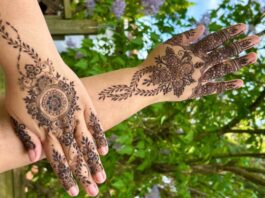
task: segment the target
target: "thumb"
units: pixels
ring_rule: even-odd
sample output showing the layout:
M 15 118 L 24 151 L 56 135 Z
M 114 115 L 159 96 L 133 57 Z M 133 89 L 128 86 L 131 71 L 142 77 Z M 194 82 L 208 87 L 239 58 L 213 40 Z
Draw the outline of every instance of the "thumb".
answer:
M 11 117 L 11 118 L 14 128 L 16 135 L 18 136 L 24 147 L 28 153 L 29 158 L 31 162 L 35 162 L 39 160 L 42 152 L 42 146 L 39 138 L 23 124 L 18 122 L 18 121 Z

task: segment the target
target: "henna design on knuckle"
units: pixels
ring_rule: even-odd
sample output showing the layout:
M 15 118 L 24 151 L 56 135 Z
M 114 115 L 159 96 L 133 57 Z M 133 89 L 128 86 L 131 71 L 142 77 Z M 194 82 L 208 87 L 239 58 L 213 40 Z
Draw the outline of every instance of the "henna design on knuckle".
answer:
M 15 119 L 11 117 L 11 120 L 13 124 L 15 132 L 23 144 L 23 146 L 24 146 L 26 150 L 30 150 L 35 149 L 36 145 L 32 142 L 31 138 L 26 131 L 26 126 L 23 124 L 18 123 Z
M 222 30 L 209 35 L 204 38 L 196 44 L 192 46 L 194 54 L 196 54 L 202 56 L 203 56 L 203 54 L 208 52 L 218 47 L 224 43 L 227 40 L 236 35 L 240 34 L 245 30 L 241 28 L 241 24 L 238 24 Z
M 195 36 L 196 32 L 196 30 L 194 29 L 187 31 L 181 34 L 177 35 L 173 37 L 164 43 L 166 44 L 173 45 L 171 46 L 182 45 L 184 41 L 185 40 L 189 40 L 193 37 Z
M 62 184 L 66 190 L 69 190 L 71 187 L 76 185 L 76 182 L 74 181 L 72 173 L 70 167 L 66 165 L 67 163 L 66 159 L 60 153 L 54 149 L 52 151 L 52 155 L 53 161 L 51 164 L 53 168 L 57 174 L 60 179 L 60 180 Z
M 92 135 L 96 144 L 97 148 L 105 147 L 108 146 L 108 143 L 104 132 L 101 127 L 98 119 L 95 114 L 91 112 L 89 116 L 89 119 L 87 125 L 88 129 L 92 132 Z
M 233 60 L 223 63 L 218 64 L 210 68 L 204 73 L 202 78 L 203 78 L 204 81 L 207 81 L 219 78 L 224 76 L 227 74 L 237 71 L 242 67 L 251 63 L 251 61 L 246 57 L 241 57 L 241 58 Z
M 94 175 L 98 172 L 102 171 L 103 169 L 103 167 L 101 163 L 100 162 L 100 158 L 97 152 L 96 153 L 96 148 L 94 142 L 89 140 L 89 138 L 87 137 L 82 136 L 81 145 L 82 145 L 81 148 L 82 153 L 90 169 L 92 175 Z
M 232 81 L 229 82 L 222 82 L 214 83 L 210 82 L 200 86 L 196 87 L 193 91 L 192 96 L 191 94 L 190 99 L 195 98 L 212 94 L 219 94 L 225 92 L 223 91 L 234 89 L 238 87 L 236 83 Z

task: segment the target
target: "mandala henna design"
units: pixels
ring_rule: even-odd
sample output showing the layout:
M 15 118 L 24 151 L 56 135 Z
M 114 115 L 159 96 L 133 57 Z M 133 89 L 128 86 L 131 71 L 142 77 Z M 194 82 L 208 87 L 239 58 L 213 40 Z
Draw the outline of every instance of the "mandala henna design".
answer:
M 91 112 L 89 118 L 89 120 L 87 124 L 88 128 L 92 133 L 92 135 L 95 141 L 97 148 L 105 147 L 108 146 L 108 143 L 103 130 L 102 129 L 99 123 L 99 121 L 95 114 Z
M 22 41 L 18 32 L 10 23 L 0 20 L 0 36 L 7 41 L 9 45 L 18 50 L 17 65 L 19 76 L 18 82 L 22 91 L 25 91 L 27 95 L 24 98 L 24 100 L 28 114 L 38 123 L 39 127 L 42 127 L 46 133 L 52 133 L 68 151 L 67 156 L 69 157 L 71 153 L 81 154 L 81 156 L 75 156 L 69 160 L 71 160 L 75 162 L 73 166 L 69 167 L 65 158 L 54 148 L 52 152 L 51 163 L 66 189 L 76 185 L 71 172 L 71 167 L 75 174 L 83 184 L 87 184 L 91 183 L 88 179 L 89 170 L 85 162 L 79 149 L 74 141 L 74 133 L 77 121 L 75 115 L 77 111 L 81 110 L 77 102 L 79 98 L 78 98 L 74 82 L 70 81 L 55 71 L 52 61 L 48 59 L 43 60 L 35 50 L 29 45 Z M 25 126 L 13 121 L 18 134 L 27 148 L 34 148 L 35 145 L 30 141 L 30 137 L 25 131 Z M 31 58 L 32 61 L 27 63 L 22 66 L 20 62 L 23 56 L 27 56 Z M 82 176 L 84 172 L 86 176 Z
M 27 111 L 33 119 L 37 120 L 39 126 L 44 128 L 48 132 L 60 131 L 61 133 L 66 132 L 73 132 L 74 126 L 74 115 L 76 111 L 80 110 L 80 109 L 77 103 L 78 99 L 75 89 L 74 82 L 70 82 L 59 74 L 55 72 L 52 61 L 48 59 L 44 61 L 40 58 L 37 52 L 27 44 L 22 41 L 18 32 L 10 23 L 0 20 L 0 33 L 5 40 L 15 49 L 19 49 L 17 69 L 20 75 L 19 82 L 21 89 L 27 91 L 27 95 L 24 99 L 26 105 Z M 20 68 L 20 60 L 23 55 L 27 55 L 32 58 L 32 63 L 25 64 L 24 69 Z M 17 40 L 14 40 L 7 31 L 8 27 L 17 35 Z
M 103 169 L 103 167 L 101 163 L 100 164 L 100 159 L 98 153 L 97 155 L 96 150 L 94 142 L 90 141 L 88 137 L 85 137 L 83 136 L 81 141 L 82 147 L 81 146 L 82 153 L 85 159 L 86 160 L 89 167 L 92 175 L 94 175 L 98 172 L 102 171 Z
M 14 128 L 15 131 L 20 140 L 22 141 L 23 145 L 27 151 L 28 150 L 35 149 L 35 145 L 32 141 L 31 138 L 26 131 L 26 126 L 23 124 L 19 124 L 15 119 L 11 117 L 11 121 L 13 122 Z

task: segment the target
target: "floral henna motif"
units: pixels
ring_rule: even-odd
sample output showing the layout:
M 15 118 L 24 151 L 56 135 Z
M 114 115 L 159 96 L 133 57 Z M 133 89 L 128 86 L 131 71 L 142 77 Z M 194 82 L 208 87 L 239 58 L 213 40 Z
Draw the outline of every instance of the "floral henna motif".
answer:
M 218 32 L 214 33 L 195 43 L 189 43 L 196 34 L 196 30 L 192 30 L 176 36 L 170 39 L 163 44 L 165 50 L 159 52 L 165 55 L 155 57 L 155 64 L 147 66 L 134 73 L 129 85 L 114 85 L 104 89 L 99 94 L 99 100 L 104 100 L 108 98 L 114 101 L 118 101 L 125 100 L 135 95 L 146 96 L 154 96 L 161 93 L 165 94 L 172 93 L 179 98 L 183 95 L 184 89 L 192 84 L 196 83 L 192 91 L 191 97 L 209 94 L 211 90 L 214 93 L 219 93 L 231 88 L 230 84 L 212 84 L 202 85 L 205 81 L 220 77 L 226 74 L 237 70 L 247 62 L 246 58 L 226 63 L 221 63 L 225 60 L 238 54 L 244 50 L 251 48 L 254 44 L 250 38 L 235 42 L 228 46 L 220 47 L 224 42 L 232 37 L 242 33 L 244 29 L 240 23 Z M 194 77 L 196 69 L 198 71 Z M 176 49 L 177 47 L 181 49 Z
M 35 149 L 35 145 L 32 141 L 31 138 L 26 131 L 26 126 L 23 124 L 19 124 L 15 119 L 11 117 L 11 121 L 13 122 L 14 128 L 17 135 L 19 137 L 23 144 L 27 151 L 28 150 Z
M 39 126 L 44 128 L 48 132 L 57 132 L 57 136 L 65 132 L 74 132 L 74 116 L 75 112 L 81 110 L 77 104 L 78 98 L 75 90 L 74 83 L 69 81 L 55 72 L 52 61 L 48 59 L 43 61 L 35 50 L 21 40 L 17 30 L 9 23 L 0 20 L 0 33 L 5 40 L 7 40 L 8 44 L 19 50 L 18 60 L 19 84 L 22 90 L 27 91 L 27 95 L 24 99 L 26 105 L 27 111 L 33 119 L 37 120 Z M 23 69 L 21 68 L 19 63 L 22 55 L 26 55 L 32 58 L 32 63 L 25 65 Z M 7 26 L 17 34 L 17 40 L 12 39 L 6 29 Z
M 95 114 L 91 112 L 89 118 L 89 120 L 87 124 L 88 127 L 92 133 L 92 135 L 95 141 L 97 148 L 99 148 L 104 147 L 108 145 L 104 132 L 101 127 L 99 123 L 99 121 Z
M 98 154 L 97 155 L 96 150 L 94 142 L 90 141 L 88 137 L 84 137 L 83 135 L 81 143 L 82 145 L 82 153 L 89 166 L 90 170 L 92 175 L 96 174 L 98 172 L 103 170 L 103 167 L 100 161 Z
M 67 160 L 64 155 L 55 149 L 52 149 L 51 164 L 64 186 L 67 190 L 76 184 L 73 178 L 71 168 L 74 172 L 74 173 L 83 184 L 91 184 L 87 177 L 90 173 L 82 154 L 75 141 L 74 136 L 75 129 L 78 122 L 75 118 L 75 113 L 81 109 L 77 103 L 78 98 L 74 83 L 63 77 L 55 71 L 52 61 L 48 59 L 44 61 L 35 50 L 27 44 L 22 41 L 18 32 L 10 23 L 0 20 L 0 36 L 7 41 L 9 45 L 18 50 L 17 67 L 19 74 L 19 78 L 18 82 L 22 91 L 25 91 L 27 95 L 24 98 L 24 100 L 28 114 L 31 115 L 32 119 L 36 120 L 39 126 L 43 128 L 46 133 L 51 133 L 57 137 L 66 152 L 68 150 L 67 157 L 74 162 L 69 168 Z M 36 146 L 31 142 L 30 137 L 25 131 L 25 126 L 13 120 L 16 131 L 26 148 L 32 149 Z M 33 60 L 22 67 L 20 63 L 22 56 L 27 56 Z M 6 30 L 13 30 L 12 38 L 10 33 Z M 14 35 L 16 35 L 16 39 L 13 39 Z M 70 157 L 75 153 L 77 155 Z
M 167 47 L 165 51 L 165 55 L 156 57 L 156 65 L 146 67 L 136 72 L 133 76 L 131 81 L 130 86 L 124 85 L 118 85 L 112 86 L 104 90 L 99 93 L 99 99 L 111 98 L 113 101 L 120 100 L 124 100 L 133 95 L 148 96 L 152 96 L 156 95 L 160 93 L 166 94 L 172 92 L 179 97 L 183 94 L 185 87 L 195 82 L 192 76 L 194 72 L 195 68 L 201 68 L 204 64 L 200 62 L 193 64 L 192 57 L 192 52 L 188 50 L 180 50 L 176 53 L 171 47 Z M 139 87 L 141 81 L 144 82 L 140 85 L 148 87 L 157 87 L 152 89 L 143 89 Z
M 60 179 L 62 183 L 62 184 L 67 190 L 71 188 L 71 187 L 76 185 L 75 181 L 73 180 L 73 176 L 70 167 L 66 165 L 67 163 L 65 157 L 61 156 L 60 153 L 53 149 L 52 152 L 53 163 L 51 163 L 52 166 L 55 171 Z

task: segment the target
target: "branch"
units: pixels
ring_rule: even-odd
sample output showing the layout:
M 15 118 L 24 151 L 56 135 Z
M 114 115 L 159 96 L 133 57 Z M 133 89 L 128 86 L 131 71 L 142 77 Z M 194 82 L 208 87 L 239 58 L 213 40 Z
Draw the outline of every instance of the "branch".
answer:
M 265 87 L 263 90 L 253 103 L 247 107 L 248 111 L 246 111 L 243 113 L 239 115 L 233 119 L 226 125 L 221 128 L 220 132 L 221 134 L 231 130 L 234 126 L 238 124 L 241 120 L 242 119 L 247 116 L 247 115 L 249 112 L 253 112 L 263 101 L 265 97 Z
M 210 159 L 215 159 L 228 158 L 243 157 L 260 158 L 265 158 L 265 153 L 239 153 L 231 154 L 227 153 L 229 154 L 218 154 L 214 156 L 213 155 Z M 187 160 L 186 163 L 190 164 L 194 164 L 194 163 L 206 160 L 205 158 L 199 158 L 195 159 Z M 209 158 L 207 159 L 208 161 L 209 159 Z
M 262 31 L 256 34 L 257 36 L 261 37 L 265 35 L 265 30 Z
M 221 134 L 232 133 L 243 134 L 241 133 L 256 134 L 260 134 L 265 135 L 265 129 L 261 129 L 249 130 L 240 130 L 234 129 L 236 130 L 232 130 L 220 132 Z
M 223 169 L 221 170 L 225 170 L 231 172 L 244 178 L 247 179 L 247 180 L 259 185 L 265 186 L 265 179 L 264 179 L 260 176 L 256 174 L 250 173 L 246 170 L 236 167 L 232 167 L 226 166 L 221 168 Z

